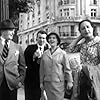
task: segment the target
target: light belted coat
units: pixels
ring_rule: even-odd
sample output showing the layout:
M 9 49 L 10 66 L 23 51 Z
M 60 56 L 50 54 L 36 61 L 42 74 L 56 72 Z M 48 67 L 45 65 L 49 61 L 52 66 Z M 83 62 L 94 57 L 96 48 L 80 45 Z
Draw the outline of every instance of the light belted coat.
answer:
M 60 82 L 66 80 L 69 82 L 72 82 L 73 80 L 72 76 L 72 72 L 70 68 L 68 59 L 67 54 L 66 52 L 59 47 L 51 56 L 50 49 L 46 50 L 43 55 L 41 60 L 40 69 L 40 83 L 43 83 L 45 81 Z
M 9 88 L 11 90 L 15 89 L 19 87 L 19 82 L 23 83 L 25 76 L 26 69 L 24 68 L 26 67 L 25 62 L 23 51 L 21 47 L 17 44 L 16 44 L 12 41 L 10 41 L 9 51 L 8 56 L 5 62 L 3 60 L 1 57 L 3 49 L 2 41 L 0 38 L 0 86 L 1 84 L 4 76 L 4 74 Z

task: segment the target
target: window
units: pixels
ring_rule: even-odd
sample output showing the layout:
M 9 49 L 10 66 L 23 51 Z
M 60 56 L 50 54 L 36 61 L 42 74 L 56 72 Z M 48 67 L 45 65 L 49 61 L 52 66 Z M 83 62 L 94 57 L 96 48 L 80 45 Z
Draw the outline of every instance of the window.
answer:
M 32 24 L 34 27 L 34 21 L 33 19 Z
M 64 4 L 69 4 L 69 0 L 64 0 Z
M 40 9 L 38 12 L 38 15 L 40 15 Z
M 29 35 L 27 35 L 26 43 L 28 46 L 29 42 Z
M 40 15 L 40 3 L 38 6 L 38 15 Z
M 67 4 L 67 0 L 64 0 L 64 4 Z
M 44 30 L 47 32 L 48 34 L 48 28 Z
M 33 11 L 32 17 L 34 18 L 35 17 L 34 8 Z
M 91 9 L 91 17 L 96 17 L 96 9 Z
M 61 26 L 58 26 L 59 36 L 61 36 Z
M 29 16 L 28 15 L 27 20 L 29 20 Z
M 97 3 L 97 0 L 91 0 L 91 4 L 94 5 L 98 4 Z
M 69 26 L 68 25 L 64 25 L 63 27 L 62 25 L 62 36 L 69 36 Z
M 97 0 L 93 0 L 93 4 L 97 4 Z
M 71 16 L 75 16 L 75 9 L 73 8 L 69 9 L 72 10 L 70 12 Z
M 67 13 L 65 8 L 64 11 L 64 16 L 67 16 Z
M 60 16 L 62 16 L 62 9 L 60 9 Z
M 34 12 L 33 12 L 32 16 L 34 19 L 35 16 Z
M 34 34 L 33 32 L 31 42 L 35 42 L 34 39 Z
M 69 8 L 65 9 L 64 10 L 64 16 L 69 16 Z M 73 13 L 74 13 L 74 12 L 73 11 Z
M 71 4 L 75 4 L 75 0 L 71 0 Z
M 40 18 L 38 18 L 38 23 L 40 23 Z
M 49 8 L 49 0 L 46 0 L 46 10 L 50 9 Z
M 46 6 L 45 9 L 48 10 L 49 10 L 49 6 Z
M 21 24 L 23 21 L 24 20 L 21 20 Z
M 65 37 L 63 36 L 69 36 L 70 35 L 69 30 L 69 25 L 65 25 L 61 26 L 58 26 L 59 36 Z
M 28 22 L 27 27 L 29 27 L 29 23 Z
M 69 16 L 69 8 L 67 8 L 66 11 L 66 16 Z
M 75 36 L 75 34 L 74 30 L 75 26 L 73 25 L 71 25 L 71 36 Z
M 63 0 L 60 0 L 58 3 L 59 7 L 61 5 L 63 5 Z
M 27 18 L 28 21 L 30 19 L 30 15 L 28 11 Z
M 70 35 L 69 30 L 69 25 L 65 25 L 65 35 L 68 36 Z

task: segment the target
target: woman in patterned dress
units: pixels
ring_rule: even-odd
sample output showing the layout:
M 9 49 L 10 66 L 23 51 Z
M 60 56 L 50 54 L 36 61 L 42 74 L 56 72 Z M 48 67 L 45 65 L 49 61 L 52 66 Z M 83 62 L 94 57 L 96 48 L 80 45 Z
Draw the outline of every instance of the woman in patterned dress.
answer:
M 100 100 L 100 39 L 97 35 L 96 31 L 94 30 L 96 29 L 93 24 L 90 20 L 86 19 L 87 20 L 82 20 L 79 24 L 79 31 L 81 34 L 74 42 L 73 41 L 69 47 L 70 48 L 69 51 L 72 52 L 80 52 L 80 57 L 82 68 L 82 70 L 77 73 L 80 73 L 78 78 L 79 79 L 78 82 L 78 91 L 79 89 L 77 100 Z M 79 44 L 78 42 L 83 39 L 85 40 Z M 76 100 L 73 96 L 73 99 L 71 100 Z

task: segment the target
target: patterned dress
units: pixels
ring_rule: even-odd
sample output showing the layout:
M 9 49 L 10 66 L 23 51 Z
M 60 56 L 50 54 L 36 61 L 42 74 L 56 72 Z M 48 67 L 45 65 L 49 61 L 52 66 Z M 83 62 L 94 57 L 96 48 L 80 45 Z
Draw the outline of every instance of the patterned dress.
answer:
M 77 90 L 78 89 L 77 93 L 74 93 L 74 90 L 73 93 L 74 94 L 77 94 L 77 98 L 76 96 L 75 98 L 72 94 L 72 100 L 100 100 L 100 64 L 99 66 L 100 62 L 100 39 L 97 37 L 94 38 L 94 39 L 89 42 L 86 42 L 79 44 L 73 48 L 72 48 L 68 51 L 73 52 L 80 52 L 80 57 L 82 68 L 82 69 L 83 70 L 79 71 L 78 72 L 75 76 L 79 75 L 74 80 L 78 79 L 76 80 L 78 80 L 77 85 L 76 84 L 75 82 L 74 87 L 75 88 L 78 84 L 78 86 Z

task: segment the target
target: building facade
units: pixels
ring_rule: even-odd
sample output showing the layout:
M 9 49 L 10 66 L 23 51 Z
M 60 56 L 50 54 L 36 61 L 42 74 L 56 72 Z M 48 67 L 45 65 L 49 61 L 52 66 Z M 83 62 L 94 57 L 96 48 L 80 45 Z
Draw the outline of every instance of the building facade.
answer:
M 4 20 L 9 18 L 9 0 L 0 0 L 0 23 L 3 19 Z
M 63 42 L 67 42 L 69 43 L 80 34 L 78 30 L 78 23 L 83 19 L 89 18 L 87 19 L 89 19 L 96 24 L 97 31 L 100 32 L 100 0 L 33 0 L 31 4 L 32 5 L 32 9 L 28 11 L 30 12 L 24 13 L 20 13 L 19 22 L 19 32 L 18 30 L 19 44 L 21 44 L 23 47 L 24 50 L 27 46 L 28 45 L 36 42 L 36 35 L 38 31 L 42 29 L 46 31 L 49 35 L 49 32 L 56 32 L 60 35 L 62 43 Z

